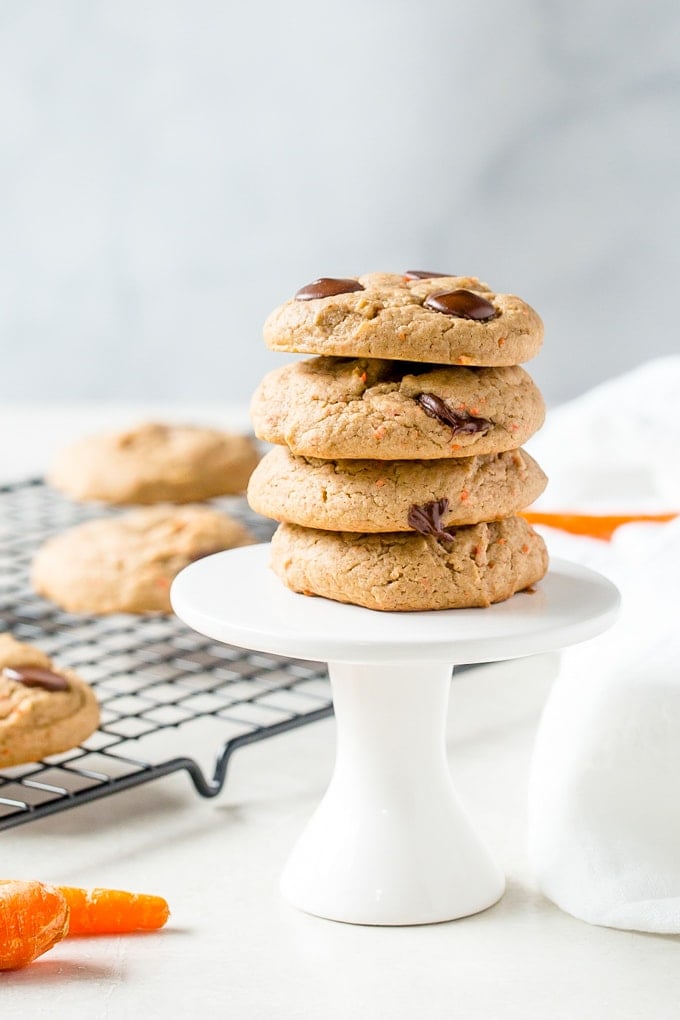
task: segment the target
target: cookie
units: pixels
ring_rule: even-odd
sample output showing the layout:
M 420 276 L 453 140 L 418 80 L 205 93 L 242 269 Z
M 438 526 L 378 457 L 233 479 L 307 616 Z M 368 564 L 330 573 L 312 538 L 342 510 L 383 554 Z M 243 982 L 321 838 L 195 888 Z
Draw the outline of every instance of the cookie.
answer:
M 407 534 L 399 533 L 368 535 L 310 529 L 291 524 L 281 524 L 272 541 L 271 567 L 284 583 L 295 591 L 384 611 L 413 611 L 488 606 L 538 582 L 547 570 L 547 553 L 543 541 L 523 518 L 516 517 L 454 529 L 446 538 L 438 531 L 436 514 L 431 516 L 434 534 Z
M 44 653 L 30 645 L 19 643 L 7 634 L 0 634 L 0 768 L 36 761 L 53 754 L 64 752 L 82 743 L 99 725 L 99 709 L 93 690 L 71 670 L 56 668 Z
M 119 613 L 171 612 L 169 589 L 175 575 L 192 561 L 215 552 L 252 543 L 255 539 L 239 522 L 211 508 L 191 505 L 183 507 L 162 506 L 139 509 L 117 516 L 86 522 L 49 540 L 39 551 L 33 563 L 32 577 L 35 590 L 70 612 L 94 614 Z
M 206 428 L 149 423 L 125 432 L 88 437 L 60 451 L 48 474 L 48 482 L 75 500 L 94 500 L 114 504 L 152 504 L 160 502 L 186 503 L 244 491 L 249 477 L 259 458 L 255 445 L 249 438 Z
M 444 526 L 474 524 L 506 517 L 528 506 L 541 494 L 547 482 L 545 475 L 533 459 L 523 450 L 459 459 L 402 461 L 342 460 L 329 461 L 295 456 L 283 447 L 277 447 L 265 456 L 251 476 L 247 499 L 254 510 L 276 520 L 327 530 L 359 532 L 386 532 L 414 530 L 409 518 L 413 507 L 446 498 L 447 506 L 442 518 Z
M 264 335 L 267 346 L 274 350 L 325 355 L 395 359 L 454 365 L 507 366 L 528 361 L 540 351 L 543 337 L 543 324 L 537 312 L 515 295 L 496 294 L 476 278 L 441 274 L 421 275 L 421 270 L 407 274 L 372 273 L 346 280 L 322 279 L 301 289 L 295 297 L 273 311 L 265 322 Z
M 287 446 L 296 455 L 327 459 L 436 459 L 496 453 L 520 447 L 543 423 L 545 411 L 542 395 L 527 373 L 519 366 L 496 368 L 443 367 L 374 359 L 346 359 L 321 357 L 286 365 L 267 374 L 257 389 L 250 408 L 256 435 L 273 443 Z

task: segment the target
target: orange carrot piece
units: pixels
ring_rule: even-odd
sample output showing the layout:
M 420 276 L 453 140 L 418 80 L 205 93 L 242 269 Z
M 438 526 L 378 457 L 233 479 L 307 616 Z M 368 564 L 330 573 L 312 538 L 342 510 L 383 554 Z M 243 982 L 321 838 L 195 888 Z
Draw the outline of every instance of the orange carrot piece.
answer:
M 157 930 L 165 924 L 169 916 L 169 905 L 162 897 L 104 888 L 85 889 L 69 887 L 59 887 L 70 908 L 69 935 L 120 934 L 143 930 Z
M 0 970 L 14 970 L 25 966 L 49 950 L 66 935 L 68 928 L 69 909 L 66 899 L 57 888 L 35 881 L 0 880 Z
M 526 511 L 521 514 L 530 524 L 546 525 L 575 534 L 588 536 L 605 540 L 609 540 L 617 528 L 624 524 L 635 522 L 642 522 L 665 523 L 674 519 L 679 515 L 674 513 L 662 514 L 600 515 L 589 515 Z

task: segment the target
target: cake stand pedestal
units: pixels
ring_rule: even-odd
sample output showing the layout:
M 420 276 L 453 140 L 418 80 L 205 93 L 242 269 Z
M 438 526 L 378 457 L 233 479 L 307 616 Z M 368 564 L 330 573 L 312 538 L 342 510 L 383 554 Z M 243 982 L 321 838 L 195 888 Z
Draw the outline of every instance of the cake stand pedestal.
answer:
M 611 583 L 589 569 L 557 561 L 534 594 L 521 594 L 490 608 L 412 613 L 383 613 L 292 593 L 269 570 L 269 545 L 258 545 L 219 553 L 193 563 L 178 575 L 171 590 L 173 609 L 190 627 L 214 639 L 264 652 L 328 662 L 337 724 L 337 755 L 334 773 L 325 796 L 295 846 L 282 875 L 281 889 L 288 902 L 312 914 L 340 921 L 378 925 L 422 924 L 454 919 L 481 911 L 496 902 L 504 892 L 504 877 L 472 827 L 453 787 L 446 756 L 445 730 L 452 665 L 494 661 L 550 651 L 591 638 L 613 623 L 618 610 L 619 594 Z

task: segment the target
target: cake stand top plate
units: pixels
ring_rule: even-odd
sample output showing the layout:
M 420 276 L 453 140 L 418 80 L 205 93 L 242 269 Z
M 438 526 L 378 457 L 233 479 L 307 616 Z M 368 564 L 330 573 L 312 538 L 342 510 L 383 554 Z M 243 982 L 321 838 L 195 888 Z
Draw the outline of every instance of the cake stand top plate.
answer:
M 397 662 L 447 662 L 454 664 L 496 661 L 550 651 L 594 637 L 608 627 L 618 615 L 619 593 L 611 582 L 590 569 L 564 561 L 552 560 L 549 572 L 533 593 L 521 593 L 492 607 L 424 612 L 382 612 L 295 593 L 286 588 L 269 568 L 270 545 L 264 544 L 235 549 L 205 557 L 188 566 L 175 578 L 170 595 L 175 613 L 195 631 L 222 642 L 259 651 L 310 660 L 362 663 Z

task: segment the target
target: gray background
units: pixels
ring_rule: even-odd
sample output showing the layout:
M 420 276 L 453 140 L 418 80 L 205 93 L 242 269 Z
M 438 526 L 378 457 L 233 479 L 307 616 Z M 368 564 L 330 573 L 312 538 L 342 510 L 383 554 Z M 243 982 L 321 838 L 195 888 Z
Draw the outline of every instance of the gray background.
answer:
M 264 371 L 284 360 L 262 348 L 261 323 L 269 309 L 318 275 L 346 276 L 373 269 L 427 268 L 479 275 L 497 289 L 519 293 L 537 307 L 546 321 L 546 350 L 529 368 L 553 403 L 657 354 L 678 350 L 676 314 L 680 222 L 678 125 L 680 5 L 667 0 L 634 3 L 579 0 L 495 0 L 481 4 L 432 0 L 345 0 L 341 5 L 301 0 L 236 3 L 201 0 L 0 0 L 0 328 L 3 393 L 12 400 L 140 400 L 245 401 Z

